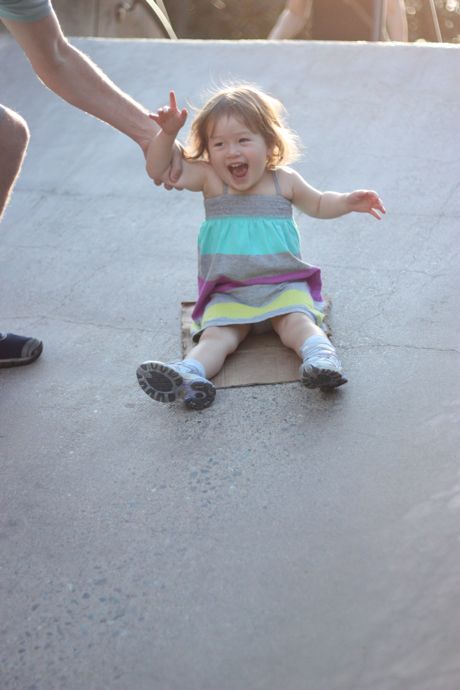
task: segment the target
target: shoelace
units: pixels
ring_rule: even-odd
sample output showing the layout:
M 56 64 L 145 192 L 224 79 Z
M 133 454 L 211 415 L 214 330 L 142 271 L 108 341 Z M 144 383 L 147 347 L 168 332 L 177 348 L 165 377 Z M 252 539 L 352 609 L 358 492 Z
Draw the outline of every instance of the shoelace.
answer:
M 191 366 L 183 362 L 183 360 L 178 360 L 170 363 L 170 365 L 177 369 L 180 373 L 184 372 L 185 373 L 194 374 L 198 376 L 200 376 L 200 375 L 193 366 Z
M 341 366 L 340 362 L 334 349 L 326 344 L 320 343 L 316 343 L 318 344 L 311 345 L 302 352 L 304 361 L 309 361 L 313 359 L 317 359 L 324 360 L 334 365 L 335 367 L 340 368 Z

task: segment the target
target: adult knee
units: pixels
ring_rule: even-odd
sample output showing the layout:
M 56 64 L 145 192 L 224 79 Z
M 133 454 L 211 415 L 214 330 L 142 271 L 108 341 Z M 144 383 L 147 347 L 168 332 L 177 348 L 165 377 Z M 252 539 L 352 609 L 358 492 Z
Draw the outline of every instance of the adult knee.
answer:
M 13 145 L 18 154 L 22 157 L 26 151 L 30 138 L 30 132 L 26 121 L 19 115 L 15 114 L 16 116 L 14 120 L 12 135 L 12 147 Z
M 29 129 L 26 121 L 17 113 L 9 109 L 5 109 L 3 116 L 0 120 L 0 147 L 3 156 L 7 159 L 22 160 L 27 148 L 30 137 Z

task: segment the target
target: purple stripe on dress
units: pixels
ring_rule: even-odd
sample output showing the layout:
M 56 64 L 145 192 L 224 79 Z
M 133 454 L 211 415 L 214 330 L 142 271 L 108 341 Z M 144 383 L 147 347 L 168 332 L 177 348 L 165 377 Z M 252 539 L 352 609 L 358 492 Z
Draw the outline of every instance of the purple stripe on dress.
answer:
M 320 269 L 316 267 L 311 267 L 310 269 L 286 274 L 278 274 L 274 276 L 259 276 L 243 281 L 234 281 L 225 276 L 221 276 L 217 279 L 213 281 L 206 281 L 202 278 L 198 276 L 198 298 L 192 314 L 193 320 L 198 321 L 204 313 L 207 304 L 211 296 L 215 292 L 230 292 L 232 289 L 254 285 L 268 284 L 277 284 L 302 280 L 307 282 L 312 299 L 316 302 L 322 302 L 321 287 L 322 289 L 321 273 Z

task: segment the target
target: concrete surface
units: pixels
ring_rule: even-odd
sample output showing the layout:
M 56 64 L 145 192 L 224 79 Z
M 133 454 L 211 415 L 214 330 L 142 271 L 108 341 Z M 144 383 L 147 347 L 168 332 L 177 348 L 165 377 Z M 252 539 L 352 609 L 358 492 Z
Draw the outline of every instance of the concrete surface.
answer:
M 18 48 L 5 37 L 0 41 L 1 100 L 25 115 L 33 137 L 21 180 L 1 228 L 1 328 L 42 337 L 46 345 L 42 358 L 30 367 L 1 371 L 1 690 L 457 690 L 460 686 L 460 524 L 458 316 L 459 118 L 459 47 L 309 44 L 77 41 L 125 90 L 153 108 L 165 102 L 170 87 L 197 105 L 209 84 L 227 78 L 254 80 L 283 100 L 307 150 L 297 168 L 317 187 L 344 190 L 367 186 L 379 190 L 389 212 L 382 222 L 359 215 L 326 222 L 299 217 L 306 259 L 322 265 L 327 293 L 333 297 L 332 326 L 351 383 L 330 397 L 294 384 L 221 390 L 213 408 L 197 414 L 151 402 L 136 384 L 135 368 L 144 358 L 174 358 L 179 352 L 179 301 L 195 295 L 195 238 L 203 210 L 199 195 L 158 190 L 145 176 L 141 154 L 129 140 L 64 103 L 40 86 Z

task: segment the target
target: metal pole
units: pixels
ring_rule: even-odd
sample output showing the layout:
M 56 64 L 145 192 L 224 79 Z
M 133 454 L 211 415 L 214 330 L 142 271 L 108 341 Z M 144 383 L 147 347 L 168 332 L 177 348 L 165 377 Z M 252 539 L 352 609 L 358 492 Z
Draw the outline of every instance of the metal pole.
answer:
M 163 10 L 164 6 L 162 2 L 157 3 L 155 0 L 144 0 L 144 2 L 151 10 L 154 14 L 156 18 L 163 30 L 169 38 L 173 40 L 177 39 L 177 36 L 174 31 L 169 20 L 168 16 L 164 14 Z
M 438 42 L 442 42 L 442 36 L 440 27 L 438 19 L 435 5 L 434 0 L 430 0 L 429 5 L 430 3 L 430 7 L 432 19 L 436 36 L 436 38 Z
M 384 28 L 386 16 L 386 0 L 373 0 L 373 18 L 372 41 L 379 41 L 383 40 L 384 34 Z

